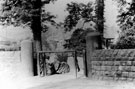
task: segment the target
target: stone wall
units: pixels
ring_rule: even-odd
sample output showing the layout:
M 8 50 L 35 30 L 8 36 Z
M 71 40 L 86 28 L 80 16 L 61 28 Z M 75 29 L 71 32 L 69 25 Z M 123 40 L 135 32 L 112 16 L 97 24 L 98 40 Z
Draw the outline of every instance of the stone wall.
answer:
M 96 50 L 93 52 L 91 60 L 92 72 L 91 71 L 92 78 L 105 79 L 122 80 L 134 80 L 135 78 L 135 49 L 117 49 L 113 50 L 115 49 L 111 49 L 109 50 Z
M 21 70 L 20 68 L 22 67 L 20 67 L 21 61 L 21 54 L 20 56 L 21 52 L 19 51 L 1 51 L 0 54 L 0 79 L 4 77 L 5 78 L 14 78 L 18 76 Z
M 3 79 L 10 78 L 21 78 L 33 76 L 33 66 L 32 51 L 32 45 L 31 41 L 26 40 L 22 42 L 21 45 L 21 50 L 19 51 L 0 51 L 0 79 L 3 78 Z

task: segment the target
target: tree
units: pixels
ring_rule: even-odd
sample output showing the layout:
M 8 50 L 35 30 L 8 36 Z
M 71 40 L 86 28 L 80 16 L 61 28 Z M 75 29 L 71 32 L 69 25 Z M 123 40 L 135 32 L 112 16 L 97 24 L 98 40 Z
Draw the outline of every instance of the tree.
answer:
M 114 48 L 118 48 L 125 49 L 123 48 L 127 49 L 131 48 L 135 48 L 135 44 L 134 46 L 135 42 L 135 0 L 131 0 L 131 2 L 129 2 L 126 0 L 117 0 L 118 4 L 119 10 L 118 20 L 117 21 L 121 29 L 120 35 L 118 40 L 116 44 L 115 46 L 114 44 Z
M 85 49 L 86 47 L 86 39 L 85 38 L 87 33 L 92 31 L 94 30 L 86 30 L 78 28 L 78 29 L 75 30 L 71 36 L 71 38 L 64 41 L 66 41 L 66 45 L 65 43 L 64 47 L 72 50 L 73 49 L 74 50 L 81 51 Z
M 105 22 L 104 15 L 104 0 L 96 0 L 96 5 L 95 9 L 96 7 L 95 11 L 97 19 L 98 31 L 102 33 L 100 34 L 103 34 L 104 28 L 104 20 Z
M 133 27 L 129 29 L 122 32 L 117 41 L 115 45 L 112 45 L 112 48 L 119 49 L 130 49 L 135 48 L 135 29 L 134 31 L 135 27 L 134 25 Z
M 10 25 L 19 26 L 23 24 L 24 25 L 29 24 L 32 30 L 34 39 L 35 49 L 36 52 L 42 50 L 41 33 L 42 32 L 44 28 L 42 27 L 46 27 L 45 28 L 47 27 L 43 24 L 40 24 L 47 21 L 54 23 L 53 18 L 55 18 L 55 16 L 50 14 L 50 13 L 45 12 L 45 10 L 42 10 L 42 9 L 45 4 L 49 4 L 50 2 L 51 1 L 56 1 L 54 0 L 41 0 L 43 1 L 39 0 L 4 0 L 6 1 L 2 3 L 2 7 L 0 11 L 1 11 L 0 21 L 1 21 L 3 25 Z M 38 66 L 35 68 L 33 68 L 38 70 L 34 70 L 35 74 L 37 74 L 37 71 L 40 76 L 40 70 L 36 69 L 38 68 Z M 35 62 L 38 60 L 34 60 L 34 67 L 36 66 L 38 62 Z
M 72 27 L 75 27 L 78 22 L 81 18 L 83 18 L 88 19 L 85 21 L 93 21 L 93 16 L 94 18 L 93 13 L 94 9 L 93 11 L 94 8 L 92 2 L 90 2 L 87 4 L 72 2 L 70 3 L 68 3 L 67 6 L 66 10 L 68 11 L 69 15 L 65 18 L 64 23 L 65 25 L 63 26 L 67 29 L 64 30 L 69 31 L 70 31 L 74 28 Z
M 66 44 L 64 45 L 66 49 L 67 48 L 77 50 L 81 50 L 85 49 L 86 45 L 85 47 L 86 40 L 85 42 L 85 37 L 82 36 L 82 33 L 85 31 L 82 29 L 76 29 L 73 33 L 70 39 L 66 40 Z
M 94 11 L 94 8 L 92 3 L 91 2 L 87 4 L 80 3 L 70 2 L 72 3 L 68 3 L 67 6 L 66 10 L 68 11 L 69 15 L 65 18 L 64 23 L 65 31 L 67 32 L 73 30 L 73 34 L 72 34 L 70 39 L 65 40 L 66 42 L 64 46 L 66 48 L 76 50 L 81 50 L 85 49 L 85 45 L 86 43 L 85 39 L 86 33 L 88 30 L 82 28 L 78 28 L 74 30 L 75 27 L 76 27 L 77 24 L 80 19 L 85 19 L 84 23 L 86 22 L 95 21 L 93 22 L 97 21 L 95 19 L 94 13 L 93 15 Z
M 54 16 L 49 13 L 45 12 L 42 8 L 45 4 L 47 4 L 51 1 L 55 1 L 53 0 L 41 0 L 43 1 L 39 0 L 4 0 L 6 1 L 2 3 L 1 13 L 0 20 L 1 21 L 3 25 L 10 25 L 19 26 L 23 24 L 29 24 L 33 32 L 34 39 L 36 46 L 36 51 L 38 51 L 42 49 L 41 42 L 41 35 L 42 27 L 41 22 L 49 21 L 51 22 L 55 22 L 52 19 L 56 16 Z M 44 25 L 43 27 L 45 27 Z
M 104 0 L 96 0 L 96 7 L 95 11 L 97 19 L 97 27 L 98 31 L 102 34 L 101 35 L 99 38 L 98 45 L 99 43 L 99 48 L 102 49 L 103 40 L 103 36 L 104 32 L 103 34 L 104 30 L 104 21 L 105 23 L 104 14 Z
M 96 30 L 100 32 L 101 33 L 101 37 L 100 35 L 98 42 L 100 50 L 102 48 L 103 40 L 104 20 L 105 22 L 104 17 L 104 0 L 96 0 L 95 7 L 94 4 L 91 2 L 90 2 L 87 4 L 79 3 L 79 4 L 74 2 L 67 4 L 67 9 L 66 9 L 69 13 L 70 14 L 66 17 L 65 21 L 65 25 L 66 31 L 71 31 L 75 26 L 76 28 L 76 25 L 81 18 L 85 19 L 84 23 L 92 21 L 95 23 L 96 23 Z M 66 43 L 68 44 L 64 44 L 68 47 L 66 48 L 77 48 L 75 47 L 74 47 L 69 44 L 73 44 L 70 42 L 73 42 L 73 39 L 75 40 L 80 40 L 75 37 L 77 39 L 75 39 L 74 38 L 75 35 L 72 35 L 71 39 L 66 40 Z M 86 31 L 83 29 L 79 29 L 79 30 L 83 30 L 78 32 L 82 32 L 82 33 Z M 77 31 L 76 30 L 78 30 L 77 28 L 74 32 L 73 34 Z M 79 47 L 78 48 L 82 48 L 81 47 L 77 46 Z M 82 34 L 77 34 L 80 35 Z M 84 39 L 83 37 L 82 39 Z M 84 40 L 83 42 L 85 42 Z M 82 49 L 83 48 L 84 48 L 83 46 Z M 81 43 L 80 44 L 81 46 Z
M 133 0 L 130 2 L 129 2 L 126 0 L 117 0 L 119 9 L 118 21 L 117 21 L 122 31 L 127 30 L 130 28 L 132 28 L 133 24 L 134 26 L 135 18 L 135 1 Z

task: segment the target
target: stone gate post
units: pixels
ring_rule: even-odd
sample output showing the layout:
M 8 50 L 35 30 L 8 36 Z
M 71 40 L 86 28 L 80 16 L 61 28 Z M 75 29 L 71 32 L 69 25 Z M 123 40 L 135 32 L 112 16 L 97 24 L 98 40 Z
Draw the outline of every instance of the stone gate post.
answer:
M 87 34 L 86 39 L 86 68 L 85 72 L 86 70 L 86 75 L 87 77 L 91 77 L 92 72 L 92 68 L 91 63 L 92 57 L 91 59 L 92 54 L 97 47 L 98 49 L 98 38 L 100 35 L 100 33 L 98 32 L 91 32 Z
M 22 64 L 23 74 L 22 75 L 27 77 L 32 76 L 34 76 L 33 67 L 33 60 L 32 56 L 33 58 L 32 53 L 32 41 L 28 40 L 25 40 L 21 42 L 21 58 Z

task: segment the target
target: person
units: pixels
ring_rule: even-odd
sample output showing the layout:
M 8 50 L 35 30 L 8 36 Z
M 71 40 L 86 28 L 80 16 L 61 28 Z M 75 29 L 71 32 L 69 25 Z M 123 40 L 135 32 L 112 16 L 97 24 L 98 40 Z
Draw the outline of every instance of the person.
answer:
M 80 69 L 78 62 L 77 55 L 77 51 L 75 54 L 75 65 L 79 73 Z
M 78 59 L 76 58 L 75 57 L 76 61 L 76 66 L 79 73 L 80 69 L 78 62 Z

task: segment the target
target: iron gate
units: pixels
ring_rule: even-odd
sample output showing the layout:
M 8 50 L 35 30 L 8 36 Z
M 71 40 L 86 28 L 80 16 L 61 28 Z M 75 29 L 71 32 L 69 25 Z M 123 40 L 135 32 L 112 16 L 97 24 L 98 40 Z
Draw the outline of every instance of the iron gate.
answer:
M 74 67 L 75 67 L 75 76 L 77 77 L 77 52 L 76 51 L 39 51 L 37 52 L 37 71 L 38 71 L 38 74 L 39 76 L 46 76 L 47 75 L 46 60 L 45 60 L 47 56 L 46 56 L 47 53 L 63 53 L 64 54 L 64 53 L 71 53 L 73 57 L 74 60 Z M 85 55 L 83 54 L 83 57 L 85 59 Z M 83 52 L 84 53 L 84 52 Z M 85 62 L 84 63 L 85 63 Z M 86 72 L 86 71 L 85 71 Z

